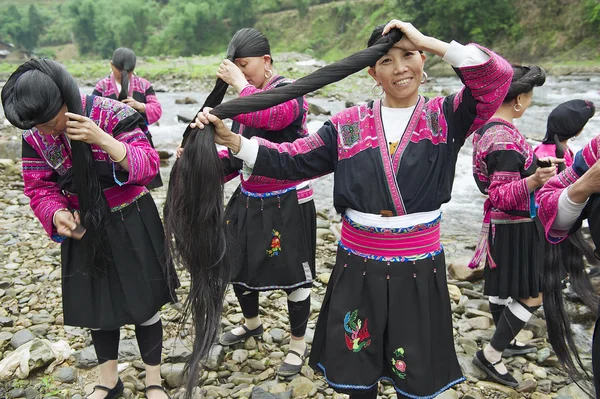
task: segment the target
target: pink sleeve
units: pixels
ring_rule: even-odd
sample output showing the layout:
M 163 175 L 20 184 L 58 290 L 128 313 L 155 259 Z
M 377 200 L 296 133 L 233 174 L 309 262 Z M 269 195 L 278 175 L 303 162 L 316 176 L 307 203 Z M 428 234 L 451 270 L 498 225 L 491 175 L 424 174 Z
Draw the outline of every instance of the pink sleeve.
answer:
M 46 232 L 53 241 L 62 242 L 65 237 L 59 236 L 53 223 L 53 216 L 56 211 L 63 208 L 68 208 L 68 200 L 62 193 L 56 181 L 57 175 L 55 171 L 42 159 L 38 157 L 23 157 L 22 161 L 24 186 L 24 194 L 31 199 L 30 206 Z M 30 153 L 34 152 L 33 148 L 23 139 L 23 146 L 26 151 Z
M 243 125 L 250 127 L 273 131 L 281 130 L 288 126 L 299 116 L 302 111 L 302 107 L 297 99 L 293 99 L 265 110 L 239 115 L 232 119 Z M 262 91 L 249 84 L 239 93 L 242 98 Z
M 223 183 L 229 182 L 231 180 L 239 176 L 239 171 L 236 170 L 229 173 L 223 178 Z M 224 149 L 225 150 L 220 150 L 218 151 L 218 155 L 221 160 L 229 159 L 230 158 L 228 150 Z
M 490 56 L 488 60 L 482 64 L 457 68 L 458 74 L 465 86 L 454 98 L 454 110 L 456 111 L 462 102 L 467 99 L 466 89 L 470 90 L 470 96 L 475 103 L 475 110 L 476 116 L 468 129 L 467 135 L 476 130 L 488 121 L 501 105 L 507 93 L 510 86 L 513 74 L 513 70 L 510 64 L 497 54 L 476 44 L 473 44 Z
M 490 185 L 488 189 L 489 197 L 491 202 L 494 207 L 500 210 L 507 211 L 513 210 L 520 211 L 531 211 L 531 196 L 526 183 L 526 179 L 522 178 L 519 172 L 495 172 L 490 177 Z
M 158 121 L 162 115 L 162 108 L 160 103 L 155 95 L 147 95 L 146 97 L 145 110 L 145 114 L 149 125 L 154 123 Z
M 124 182 L 119 182 L 115 176 L 115 181 L 120 185 L 130 184 L 145 185 L 149 184 L 159 171 L 160 160 L 157 152 L 150 144 L 144 132 L 139 128 L 136 128 L 131 131 L 114 134 L 115 139 L 125 144 L 127 151 L 127 158 L 129 167 L 128 180 Z
M 554 177 L 542 186 L 536 195 L 536 201 L 539 205 L 538 210 L 538 216 L 544 228 L 547 240 L 552 243 L 557 243 L 565 239 L 568 234 L 568 230 L 556 230 L 551 228 L 558 214 L 558 203 L 562 192 L 575 182 L 580 177 L 571 166 L 564 171 Z

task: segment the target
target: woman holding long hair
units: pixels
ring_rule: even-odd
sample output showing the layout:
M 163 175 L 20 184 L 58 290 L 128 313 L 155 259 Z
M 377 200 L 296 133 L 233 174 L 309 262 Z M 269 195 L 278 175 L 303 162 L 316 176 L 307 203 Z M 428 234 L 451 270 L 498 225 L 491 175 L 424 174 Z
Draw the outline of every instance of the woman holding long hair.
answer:
M 141 354 L 146 367 L 146 396 L 151 399 L 163 398 L 167 396 L 161 385 L 160 369 L 163 331 L 159 311 L 163 305 L 176 300 L 174 290 L 178 283 L 173 267 L 165 261 L 163 228 L 157 209 L 149 192 L 145 187 L 158 172 L 159 156 L 151 147 L 145 135 L 146 124 L 140 114 L 126 104 L 97 96 L 81 96 L 75 81 L 62 65 L 47 59 L 33 59 L 20 66 L 9 78 L 2 90 L 1 96 L 6 118 L 15 126 L 24 129 L 22 145 L 24 192 L 31 200 L 31 208 L 52 240 L 61 243 L 63 312 L 65 325 L 90 328 L 92 339 L 100 365 L 100 379 L 90 399 L 119 398 L 124 388 L 117 371 L 120 326 L 133 323 Z
M 136 65 L 137 58 L 133 50 L 123 47 L 115 49 L 110 63 L 111 67 L 111 71 L 110 75 L 98 81 L 93 91 L 93 95 L 105 97 L 120 101 L 130 106 L 140 113 L 148 126 L 159 121 L 162 114 L 162 107 L 156 96 L 154 89 L 149 81 L 140 77 L 134 72 Z M 161 187 L 163 183 L 159 172 L 155 177 L 146 187 L 150 189 Z M 146 134 L 150 144 L 154 147 L 150 133 L 146 128 Z
M 475 45 L 463 46 L 455 42 L 449 44 L 424 35 L 409 23 L 394 20 L 375 29 L 365 50 L 313 73 L 286 87 L 228 103 L 199 115 L 194 126 L 206 129 L 199 136 L 211 136 L 219 144 L 227 146 L 236 157 L 243 160 L 248 181 L 298 182 L 334 172 L 334 204 L 343 217 L 343 228 L 336 261 L 318 321 L 309 365 L 325 374 L 327 381 L 336 391 L 350 394 L 352 398 L 376 398 L 379 380 L 392 381 L 399 397 L 430 398 L 464 380 L 454 350 L 450 304 L 447 290 L 444 254 L 440 241 L 440 205 L 449 201 L 457 155 L 467 136 L 482 125 L 498 109 L 510 83 L 512 70 L 507 62 L 492 52 Z M 366 67 L 374 80 L 374 91 L 384 98 L 344 110 L 330 119 L 317 133 L 290 143 L 276 144 L 260 138 L 247 139 L 232 132 L 218 119 L 287 100 L 290 96 L 307 93 Z M 419 87 L 427 80 L 423 68 L 426 57 L 421 51 L 431 51 L 453 65 L 466 87 L 452 96 L 427 99 L 419 94 Z
M 539 66 L 514 66 L 514 73 L 510 88 L 500 107 L 489 121 L 473 135 L 473 166 L 475 180 L 481 192 L 489 196 L 484 205 L 484 222 L 476 252 L 469 266 L 476 267 L 485 262 L 485 280 L 484 293 L 489 296 L 490 311 L 493 316 L 496 330 L 489 344 L 475 355 L 473 362 L 499 383 L 515 387 L 518 383 L 507 370 L 502 361 L 503 351 L 508 355 L 524 354 L 537 350 L 532 346 L 518 344 L 515 337 L 542 303 L 541 280 L 545 245 L 541 226 L 536 216 L 534 192 L 556 174 L 556 168 L 552 163 L 545 167 L 540 167 L 531 147 L 512 122 L 525 113 L 532 101 L 533 87 L 544 85 L 546 74 Z M 556 164 L 557 158 L 551 158 Z

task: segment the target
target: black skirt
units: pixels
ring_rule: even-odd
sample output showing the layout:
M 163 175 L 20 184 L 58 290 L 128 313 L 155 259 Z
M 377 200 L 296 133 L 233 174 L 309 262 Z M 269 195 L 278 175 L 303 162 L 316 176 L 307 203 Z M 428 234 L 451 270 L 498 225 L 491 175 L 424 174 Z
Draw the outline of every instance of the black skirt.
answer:
M 288 289 L 311 286 L 315 276 L 316 234 L 316 210 L 312 200 L 302 204 L 298 203 L 297 192 L 293 189 L 282 194 L 260 198 L 245 195 L 238 186 L 226 209 L 226 219 L 231 239 L 230 247 L 234 255 L 234 266 L 231 282 L 252 290 Z
M 537 297 L 541 291 L 541 280 L 546 244 L 543 228 L 537 217 L 533 221 L 505 224 L 493 224 L 489 235 L 491 255 L 497 265 L 493 269 L 487 264 L 484 272 L 485 282 L 484 291 L 485 295 L 494 296 L 504 299 L 511 297 L 515 299 Z
M 109 227 L 109 239 L 114 263 L 102 276 L 92 272 L 86 261 L 80 241 L 67 238 L 62 245 L 62 289 L 64 320 L 65 325 L 112 330 L 127 324 L 140 324 L 151 318 L 164 304 L 176 301 L 175 289 L 179 284 L 174 268 L 164 262 L 164 236 L 163 227 L 155 204 L 150 194 L 146 194 L 128 206 L 111 214 L 111 223 Z
M 323 373 L 329 385 L 339 392 L 349 394 L 363 392 L 372 388 L 381 380 L 387 380 L 393 384 L 399 396 L 407 396 L 413 398 L 432 398 L 454 385 L 464 380 L 454 349 L 451 308 L 447 285 L 444 253 L 414 262 L 387 262 L 363 258 L 338 249 L 336 262 L 317 323 L 309 364 L 316 370 Z

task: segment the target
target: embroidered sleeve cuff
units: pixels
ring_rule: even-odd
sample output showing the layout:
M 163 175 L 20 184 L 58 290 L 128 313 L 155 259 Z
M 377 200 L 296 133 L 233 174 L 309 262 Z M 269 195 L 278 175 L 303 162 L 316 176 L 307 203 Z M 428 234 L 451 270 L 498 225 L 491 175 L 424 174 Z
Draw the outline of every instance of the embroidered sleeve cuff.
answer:
M 489 55 L 474 45 L 470 44 L 465 46 L 455 41 L 452 41 L 443 59 L 445 61 L 457 68 L 478 65 L 482 64 L 491 59 Z
M 236 154 L 234 154 L 235 157 L 244 161 L 247 166 L 251 168 L 253 167 L 256 161 L 259 149 L 259 143 L 255 140 L 251 140 L 246 138 L 242 136 L 241 141 L 242 139 L 240 151 Z
M 577 220 L 588 202 L 579 204 L 572 201 L 568 195 L 568 188 L 561 193 L 558 202 L 558 208 L 556 217 L 552 225 L 552 229 L 561 231 L 570 229 Z

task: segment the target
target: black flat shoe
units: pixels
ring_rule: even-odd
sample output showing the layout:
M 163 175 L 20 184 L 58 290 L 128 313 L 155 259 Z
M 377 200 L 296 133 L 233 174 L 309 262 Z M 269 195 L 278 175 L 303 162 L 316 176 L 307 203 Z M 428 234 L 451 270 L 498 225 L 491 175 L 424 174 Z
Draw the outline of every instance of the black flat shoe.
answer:
M 101 385 L 98 385 L 94 386 L 92 393 L 93 394 L 95 390 L 102 390 L 107 392 L 106 397 L 105 395 L 104 399 L 115 399 L 121 396 L 122 392 L 123 394 L 124 387 L 123 383 L 120 378 L 119 378 L 116 384 L 113 388 L 109 388 Z
M 298 365 L 294 365 L 289 363 L 283 362 L 279 368 L 277 372 L 278 376 L 283 377 L 287 377 L 292 376 L 299 373 L 304 365 L 305 360 L 308 356 L 309 352 L 308 346 L 305 347 L 304 355 L 301 355 L 297 352 L 293 350 L 289 350 L 287 354 L 292 354 L 298 357 L 302 362 Z
M 219 343 L 224 346 L 229 346 L 239 342 L 243 342 L 248 338 L 252 336 L 262 336 L 264 331 L 262 323 L 259 327 L 255 328 L 257 329 L 250 330 L 243 324 L 240 326 L 246 331 L 241 335 L 236 335 L 229 331 L 225 333 L 220 336 Z
M 516 341 L 512 341 L 503 352 L 503 357 L 508 357 L 527 354 L 528 353 L 533 353 L 537 352 L 536 346 L 527 344 L 522 346 L 517 345 Z
M 490 363 L 485 357 L 482 350 L 479 350 L 475 355 L 472 362 L 481 369 L 489 376 L 497 382 L 499 383 L 513 388 L 518 386 L 518 383 L 510 373 L 501 374 L 496 370 L 494 366 L 502 362 L 502 359 L 496 362 Z
M 144 390 L 145 395 L 146 393 L 146 398 L 147 396 L 148 398 L 147 393 L 149 390 L 160 390 L 163 392 L 164 392 L 168 399 L 172 399 L 171 398 L 168 394 L 165 388 L 159 385 L 148 385 Z

